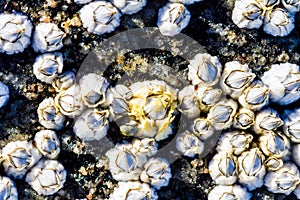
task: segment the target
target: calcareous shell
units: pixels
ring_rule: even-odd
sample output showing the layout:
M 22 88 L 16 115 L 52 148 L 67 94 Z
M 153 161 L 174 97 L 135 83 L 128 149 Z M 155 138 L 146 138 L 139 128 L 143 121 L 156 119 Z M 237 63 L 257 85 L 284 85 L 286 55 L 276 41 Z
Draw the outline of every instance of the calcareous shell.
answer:
M 128 14 L 130 15 L 138 12 L 139 11 L 146 5 L 147 1 L 145 0 L 111 0 L 112 4 L 118 8 L 123 14 Z
M 6 105 L 9 99 L 9 94 L 10 94 L 8 86 L 4 84 L 4 83 L 0 81 L 0 108 Z
M 16 186 L 14 182 L 9 178 L 4 176 L 0 176 L 0 196 L 2 200 L 17 200 L 18 198 L 18 194 Z
M 251 193 L 247 192 L 247 189 L 242 187 L 239 185 L 223 186 L 225 185 L 217 185 L 209 192 L 208 196 L 208 200 L 246 200 L 250 200 L 250 199 L 252 195 Z
M 278 112 L 276 110 L 269 108 L 257 112 L 253 128 L 255 132 L 255 133 L 260 134 L 270 131 L 274 131 L 276 130 L 283 125 L 283 122 L 279 116 Z
M 178 92 L 178 102 L 179 100 L 178 110 L 186 116 L 188 117 L 186 118 L 194 118 L 199 116 L 200 114 L 200 106 L 198 100 L 198 99 L 195 95 L 194 86 L 190 85 L 183 88 L 183 89 Z
M 240 108 L 237 113 L 234 117 L 233 123 L 233 127 L 240 129 L 241 129 L 245 130 L 249 128 L 253 125 L 255 116 L 254 112 L 250 110 L 245 108 Z
M 35 138 L 34 139 L 35 145 L 43 156 L 50 159 L 54 159 L 57 158 L 57 157 L 60 152 L 60 142 L 55 132 L 51 130 L 41 130 L 35 134 Z
M 187 131 L 183 133 L 182 133 L 177 137 L 176 142 L 176 146 L 177 150 L 181 152 L 184 156 L 193 157 L 198 154 L 200 154 L 202 153 L 204 149 L 204 145 L 202 141 L 195 135 Z

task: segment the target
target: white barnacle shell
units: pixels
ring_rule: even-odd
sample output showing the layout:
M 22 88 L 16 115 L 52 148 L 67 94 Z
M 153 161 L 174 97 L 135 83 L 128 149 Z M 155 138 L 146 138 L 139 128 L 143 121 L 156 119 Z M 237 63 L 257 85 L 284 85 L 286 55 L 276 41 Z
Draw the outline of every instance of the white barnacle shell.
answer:
M 32 142 L 24 141 L 18 141 L 14 142 L 11 142 L 6 145 L 2 150 L 2 164 L 4 168 L 5 173 L 9 176 L 11 176 L 17 179 L 21 179 L 25 175 L 27 171 L 37 163 L 41 157 L 42 156 L 37 149 L 33 147 Z
M 93 0 L 75 0 L 73 1 L 77 4 L 86 4 L 91 2 Z
M 299 108 L 294 110 L 289 110 L 285 111 L 283 118 L 284 119 L 283 130 L 285 134 L 291 141 L 296 143 L 300 143 L 300 110 Z
M 282 5 L 284 6 L 287 11 L 288 9 L 288 12 L 293 13 L 295 13 L 300 11 L 300 1 L 298 0 L 281 0 Z
M 84 76 L 80 79 L 80 89 L 83 101 L 84 101 L 85 105 L 91 108 L 94 108 L 98 106 L 105 107 L 109 106 L 111 104 L 113 96 L 110 90 L 109 89 L 110 84 L 109 83 L 105 78 L 99 75 L 94 73 L 91 73 Z
M 233 127 L 240 129 L 245 130 L 251 127 L 254 123 L 255 114 L 254 113 L 252 110 L 245 108 L 240 108 L 237 113 L 234 117 L 233 123 Z
M 75 122 L 73 127 L 73 131 L 78 137 L 84 141 L 97 140 L 99 140 L 106 136 L 109 126 L 109 121 L 108 119 L 109 115 L 109 111 L 107 110 L 102 110 L 95 108 L 93 109 L 88 109 L 81 114 L 77 117 L 75 118 Z
M 254 111 L 260 110 L 263 107 L 269 104 L 269 88 L 266 86 L 260 81 L 254 81 L 250 86 L 245 89 L 238 99 L 239 103 L 245 108 L 247 108 Z
M 262 78 L 263 83 L 269 87 L 270 91 L 270 100 L 279 104 L 283 105 L 287 105 L 296 101 L 300 98 L 300 73 L 299 66 L 295 64 L 287 63 L 283 63 L 279 64 L 272 64 L 270 70 L 265 72 Z
M 181 152 L 184 156 L 193 157 L 198 154 L 200 154 L 202 153 L 204 149 L 204 145 L 202 141 L 195 135 L 187 131 L 183 133 L 182 133 L 177 137 L 176 142 L 176 146 L 177 150 Z
M 239 185 L 233 185 L 229 186 L 221 185 L 217 185 L 209 192 L 208 196 L 208 200 L 246 200 L 250 200 L 252 194 L 248 192 L 246 188 L 242 187 Z
M 60 152 L 60 142 L 55 132 L 51 130 L 41 130 L 35 134 L 35 138 L 34 139 L 35 145 L 43 156 L 47 157 L 45 158 L 53 159 L 57 158 L 57 157 Z
M 296 144 L 292 146 L 292 157 L 293 161 L 297 164 L 298 167 L 300 167 L 300 152 L 299 154 L 300 150 L 300 144 Z
M 19 13 L 14 13 L 10 14 L 6 13 L 1 13 L 0 16 L 1 19 L 0 24 L 0 52 L 3 52 L 10 55 L 16 53 L 23 52 L 25 48 L 29 46 L 31 38 L 32 28 L 33 28 L 32 24 L 26 16 Z
M 285 36 L 289 34 L 294 28 L 294 15 L 290 14 L 287 10 L 280 8 L 276 8 L 267 12 L 265 17 L 263 29 L 265 32 L 274 36 Z
M 159 189 L 164 186 L 167 186 L 169 183 L 170 178 L 172 177 L 170 165 L 168 161 L 164 159 L 160 158 L 152 158 L 144 165 L 144 169 L 142 172 L 140 176 L 141 181 L 142 181 L 149 184 L 156 189 L 160 190 Z
M 124 14 L 128 14 L 130 15 L 138 12 L 139 11 L 146 5 L 147 1 L 145 0 L 111 0 L 112 4 L 116 7 Z
M 223 152 L 223 151 L 232 153 L 236 155 L 240 155 L 240 154 L 248 149 L 253 139 L 253 136 L 250 134 L 248 134 L 243 131 L 232 131 L 234 132 L 230 132 L 222 133 L 224 134 L 220 137 L 217 148 L 216 148 L 218 152 Z
M 50 52 L 60 50 L 63 46 L 63 38 L 65 37 L 65 33 L 60 29 L 59 29 L 57 25 L 53 23 L 40 23 L 35 27 L 35 31 L 33 37 L 33 41 L 32 46 L 35 51 L 44 53 L 45 52 Z
M 157 194 L 155 189 L 151 188 L 148 184 L 139 182 L 140 181 L 128 181 L 126 182 L 118 182 L 118 187 L 115 188 L 113 193 L 110 196 L 109 200 L 136 200 L 138 199 L 157 200 L 158 198 Z
M 86 28 L 89 33 L 97 34 L 100 35 L 114 31 L 116 27 L 120 26 L 120 20 L 121 14 L 116 7 L 113 6 L 110 2 L 102 1 L 96 1 L 88 4 L 83 7 L 79 12 L 79 14 L 83 24 L 83 27 Z
M 55 89 L 56 92 L 60 92 L 67 89 L 73 85 L 75 84 L 75 73 L 72 71 L 67 71 L 60 74 L 53 80 L 52 85 Z
M 188 67 L 189 71 L 188 72 L 188 78 L 192 83 L 194 85 L 199 85 L 204 84 L 208 86 L 212 86 L 216 84 L 219 80 L 222 68 L 222 66 L 219 60 L 216 56 L 211 56 L 210 54 L 204 53 L 198 53 L 191 61 L 190 59 L 190 63 Z
M 194 120 L 192 125 L 191 128 L 192 133 L 197 136 L 202 140 L 205 140 L 210 137 L 215 133 L 215 129 L 213 127 L 211 123 L 208 119 L 204 118 L 198 118 Z
M 283 160 L 280 158 L 272 156 L 269 156 L 265 161 L 265 165 L 268 171 L 276 171 L 280 169 L 283 165 Z
M 51 97 L 44 99 L 39 105 L 37 110 L 39 121 L 39 123 L 45 127 L 45 128 L 50 129 L 59 130 L 64 127 L 65 117 L 60 111 L 58 107 L 56 106 L 53 98 Z
M 294 163 L 288 162 L 289 163 L 284 163 L 282 167 L 279 170 L 275 171 L 268 172 L 265 178 L 265 183 L 264 183 L 268 190 L 274 193 L 282 193 L 288 195 L 293 191 L 294 191 L 297 186 L 300 182 L 300 178 L 299 171 Z
M 153 138 L 144 138 L 142 139 L 136 139 L 132 142 L 132 146 L 136 153 L 139 154 L 143 154 L 149 157 L 150 157 L 156 154 L 158 150 L 158 145 Z
M 135 151 L 137 150 L 133 148 L 131 144 L 117 144 L 115 147 L 106 152 L 106 155 L 109 159 L 109 169 L 112 174 L 113 178 L 119 181 L 139 180 L 139 177 L 143 169 L 143 167 L 147 160 L 146 155 L 147 154 L 142 154 Z
M 25 180 L 39 195 L 50 195 L 54 194 L 62 188 L 66 180 L 66 174 L 67 174 L 62 164 L 55 160 L 41 160 L 37 165 L 33 167 L 29 173 L 27 173 Z
M 184 5 L 180 3 L 168 3 L 167 5 L 160 9 L 159 9 L 157 25 L 161 33 L 162 34 L 166 36 L 174 36 L 180 33 L 188 24 L 191 16 L 190 13 Z
M 263 133 L 262 134 L 259 138 L 260 145 L 259 143 L 260 148 L 264 154 L 268 156 L 272 156 L 280 158 L 287 159 L 289 155 L 290 145 L 290 143 L 287 137 L 279 132 L 268 131 Z
M 220 101 L 210 109 L 208 115 L 207 114 L 207 119 L 211 122 L 213 127 L 217 130 L 222 130 L 228 128 L 232 125 L 234 115 L 236 114 L 238 105 L 237 104 L 234 100 L 230 99 L 224 99 Z
M 219 185 L 232 185 L 236 182 L 237 178 L 237 167 L 236 162 L 237 164 L 237 158 L 231 153 L 227 152 L 222 152 L 216 153 L 210 162 L 209 165 L 209 172 L 212 179 Z
M 183 88 L 183 89 L 178 92 L 178 102 L 179 100 L 178 110 L 189 118 L 194 118 L 199 116 L 200 114 L 200 108 L 198 100 L 196 96 L 195 95 L 194 86 L 190 85 Z
M 4 84 L 4 83 L 0 81 L 0 108 L 6 105 L 9 99 L 9 92 L 10 94 L 8 86 Z
M 269 108 L 257 112 L 253 128 L 256 133 L 258 134 L 262 134 L 263 132 L 270 131 L 274 131 L 276 130 L 283 125 L 283 122 L 279 116 L 278 112 L 276 110 Z
M 235 1 L 235 6 L 232 13 L 232 19 L 235 24 L 240 28 L 257 29 L 263 24 L 263 20 L 264 18 L 265 12 L 261 4 L 255 0 L 239 0 Z
M 116 120 L 124 115 L 128 114 L 129 110 L 129 107 L 128 102 L 132 96 L 132 93 L 129 88 L 124 85 L 119 84 L 112 88 L 111 87 L 111 91 L 113 95 L 113 99 L 111 104 L 110 106 L 112 113 L 111 113 L 114 119 L 115 120 Z
M 18 194 L 16 186 L 14 182 L 9 178 L 4 176 L 0 176 L 0 196 L 2 200 L 17 200 L 18 198 Z
M 264 156 L 262 152 L 257 148 L 253 148 L 248 151 L 243 152 L 238 158 L 238 167 L 239 175 L 238 173 L 239 181 L 240 183 L 247 187 L 250 191 L 262 186 L 264 181 L 263 180 L 266 173 L 266 168 L 264 164 L 265 157 Z
M 200 106 L 201 113 L 202 112 L 206 112 L 213 106 L 221 99 L 222 91 L 221 89 L 215 88 L 208 86 L 199 86 L 196 91 L 196 95 L 198 99 Z
M 181 3 L 187 5 L 194 4 L 195 2 L 199 2 L 203 0 L 169 0 L 170 2 L 177 3 Z
M 235 99 L 239 97 L 242 93 L 252 82 L 255 77 L 255 74 L 251 72 L 247 64 L 242 65 L 237 61 L 232 61 L 226 63 L 222 74 L 220 84 L 223 91 L 230 96 Z
M 43 54 L 37 57 L 34 64 L 33 65 L 33 72 L 37 79 L 38 79 L 43 82 L 50 84 L 51 84 L 56 77 L 62 72 L 63 66 L 63 58 L 61 53 L 45 53 L 47 54 Z
M 298 185 L 294 191 L 292 192 L 295 194 L 298 200 L 299 198 L 300 200 L 300 184 L 298 184 Z
M 55 98 L 55 103 L 57 107 L 59 107 L 60 112 L 65 115 L 69 117 L 73 118 L 80 115 L 85 108 L 85 106 L 81 97 L 80 93 L 80 89 L 79 85 L 75 84 L 76 85 L 73 85 L 69 88 L 58 93 Z

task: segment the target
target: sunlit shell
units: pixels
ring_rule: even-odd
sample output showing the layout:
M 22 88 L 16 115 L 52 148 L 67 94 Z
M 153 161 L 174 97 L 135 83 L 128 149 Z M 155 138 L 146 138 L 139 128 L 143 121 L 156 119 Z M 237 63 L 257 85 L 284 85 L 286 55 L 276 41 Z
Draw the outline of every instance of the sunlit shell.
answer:
M 50 52 L 60 50 L 63 46 L 63 40 L 65 36 L 65 33 L 60 29 L 59 29 L 57 25 L 53 23 L 39 23 L 35 28 L 35 33 L 34 31 L 32 46 L 35 51 L 44 53 L 45 52 Z
M 296 144 L 292 146 L 292 157 L 293 161 L 297 164 L 298 167 L 300 167 L 300 152 L 299 154 L 300 150 L 300 144 Z
M 255 74 L 251 72 L 247 64 L 242 65 L 237 61 L 226 62 L 221 78 L 220 84 L 223 91 L 224 92 L 230 96 L 235 99 L 239 97 L 246 88 L 251 84 L 255 77 Z
M 193 157 L 198 154 L 200 154 L 202 153 L 204 149 L 204 145 L 202 141 L 195 135 L 187 131 L 183 133 L 182 133 L 177 137 L 176 142 L 176 146 L 177 150 L 183 154 L 184 156 Z
M 144 169 L 142 172 L 140 177 L 141 181 L 142 181 L 149 184 L 153 187 L 157 189 L 159 189 L 164 186 L 167 186 L 169 183 L 170 178 L 172 177 L 170 165 L 168 161 L 164 159 L 160 158 L 152 158 L 144 165 Z
M 4 83 L 0 81 L 0 108 L 6 105 L 9 99 L 9 94 L 10 94 L 8 86 L 4 84 Z
M 283 160 L 280 158 L 275 157 L 271 156 L 269 157 L 265 160 L 265 163 L 264 163 L 268 171 L 276 171 L 280 169 L 283 165 Z
M 263 29 L 265 32 L 274 36 L 285 36 L 289 34 L 294 28 L 294 16 L 287 11 L 287 10 L 280 8 L 276 8 L 272 10 L 267 12 L 265 17 Z
M 52 85 L 55 89 L 56 92 L 60 92 L 67 89 L 73 85 L 75 84 L 75 73 L 72 71 L 67 71 L 60 74 L 53 80 Z
M 200 108 L 199 104 L 198 99 L 195 95 L 194 86 L 190 85 L 183 88 L 183 89 L 178 92 L 178 102 L 179 100 L 178 110 L 189 118 L 194 118 L 199 116 L 200 114 Z
M 298 0 L 281 0 L 281 2 L 285 8 L 286 9 L 291 13 L 295 13 L 300 11 L 300 1 Z
M 252 141 L 253 137 L 251 134 L 247 134 L 243 131 L 232 131 L 234 132 L 229 132 L 223 133 L 223 134 L 219 139 L 219 141 L 216 149 L 217 149 L 218 152 L 227 152 L 232 153 L 236 155 L 240 155 L 243 152 L 248 149 Z
M 202 140 L 204 140 L 212 136 L 215 132 L 215 130 L 212 125 L 210 121 L 205 118 L 198 118 L 194 120 L 191 129 L 192 133 L 198 137 Z
M 83 7 L 79 12 L 80 17 L 84 28 L 87 28 L 87 32 L 100 35 L 107 33 L 114 31 L 116 27 L 120 26 L 120 20 L 121 14 L 116 7 L 113 6 L 110 2 L 102 1 L 96 1 L 88 4 Z
M 188 78 L 192 83 L 194 85 L 200 85 L 204 84 L 210 86 L 212 86 L 216 84 L 219 80 L 222 68 L 222 66 L 219 60 L 216 56 L 210 56 L 212 55 L 206 53 L 202 54 L 201 53 L 196 55 L 195 56 L 191 61 L 190 59 L 190 63 L 188 67 L 189 71 L 188 72 Z
M 170 2 L 177 3 L 181 3 L 187 5 L 194 4 L 192 3 L 203 1 L 201 0 L 169 0 Z
M 110 196 L 109 200 L 156 200 L 159 198 L 158 197 L 155 190 L 148 185 L 149 184 L 138 182 L 140 181 L 128 181 L 126 182 L 118 182 L 118 186 L 114 189 L 114 191 Z
M 54 194 L 63 187 L 64 184 L 66 180 L 66 176 L 67 174 L 62 164 L 55 160 L 41 160 L 37 165 L 33 167 L 29 173 L 27 173 L 25 180 L 39 195 L 50 195 Z
M 6 13 L 1 13 L 0 16 L 0 52 L 3 52 L 10 55 L 11 54 L 19 53 L 24 51 L 24 49 L 28 47 L 30 43 L 32 30 L 33 27 L 32 24 L 26 16 L 19 13 L 14 13 L 10 14 Z
M 35 138 L 34 139 L 35 145 L 43 156 L 47 157 L 45 158 L 53 159 L 57 158 L 57 157 L 60 152 L 60 142 L 55 132 L 51 130 L 41 130 L 35 134 Z
M 158 150 L 158 145 L 153 138 L 145 138 L 141 139 L 135 139 L 132 143 L 132 147 L 137 154 L 143 154 L 149 157 L 150 157 L 156 154 Z
M 4 168 L 5 173 L 9 176 L 11 176 L 17 179 L 22 179 L 26 172 L 38 162 L 42 155 L 39 153 L 38 149 L 34 148 L 32 144 L 32 142 L 24 141 L 18 141 L 14 142 L 11 142 L 6 145 L 2 150 L 2 165 Z
M 248 151 L 242 153 L 238 158 L 238 167 L 239 175 L 238 173 L 239 181 L 240 183 L 247 187 L 250 191 L 260 187 L 262 186 L 264 181 L 263 180 L 266 173 L 266 168 L 264 164 L 264 162 L 265 158 L 262 152 L 257 148 L 253 148 Z
M 236 182 L 237 178 L 237 168 L 236 164 L 237 160 L 236 156 L 232 155 L 231 153 L 225 152 L 224 151 L 214 155 L 212 159 L 209 164 L 209 172 L 211 177 L 216 184 L 221 185 L 232 185 Z
M 174 36 L 180 33 L 188 24 L 191 16 L 190 13 L 184 5 L 180 3 L 168 3 L 167 5 L 160 9 L 159 9 L 157 25 L 161 33 L 162 34 L 166 36 Z
M 247 189 L 242 187 L 239 185 L 226 186 L 222 185 L 217 185 L 209 192 L 208 196 L 208 200 L 250 200 L 250 199 L 252 195 L 251 193 L 247 192 Z
M 4 176 L 0 176 L 0 196 L 2 200 L 17 200 L 18 198 L 18 194 L 16 186 L 14 182 L 9 178 Z
M 255 116 L 254 112 L 248 109 L 244 108 L 240 108 L 237 113 L 234 117 L 233 123 L 233 127 L 240 129 L 241 129 L 245 130 L 249 128 L 253 125 Z
M 128 102 L 132 96 L 132 93 L 129 88 L 124 85 L 119 84 L 112 88 L 111 91 L 113 95 L 113 100 L 110 106 L 110 107 L 112 110 L 113 119 L 116 120 L 124 115 L 127 115 L 129 111 L 129 107 Z
M 253 128 L 254 130 L 257 134 L 261 134 L 268 131 L 274 131 L 276 130 L 283 125 L 283 122 L 279 116 L 278 112 L 276 110 L 269 108 L 257 112 Z
M 128 14 L 130 15 L 138 12 L 139 11 L 146 5 L 147 1 L 145 0 L 111 0 L 112 4 L 116 7 L 124 14 Z
M 207 114 L 207 119 L 211 122 L 212 126 L 217 130 L 222 130 L 228 128 L 232 125 L 233 121 L 233 117 L 234 117 L 237 111 L 237 104 L 234 100 L 230 99 L 224 99 L 220 101 L 210 109 L 208 115 Z
M 201 113 L 202 112 L 208 112 L 210 108 L 216 104 L 221 99 L 222 91 L 221 89 L 215 88 L 208 86 L 199 86 L 196 91 L 196 95 L 198 99 L 200 106 Z
M 282 193 L 288 195 L 294 190 L 300 182 L 300 178 L 299 171 L 294 163 L 288 162 L 290 163 L 284 163 L 283 167 L 276 171 L 272 172 L 268 172 L 265 178 L 265 183 L 264 183 L 268 190 L 274 193 Z
M 296 143 L 300 143 L 300 109 L 297 109 L 293 110 L 286 110 L 283 117 L 284 121 L 283 130 L 286 135 L 291 141 Z
M 255 0 L 238 0 L 236 1 L 235 2 L 235 6 L 232 13 L 232 19 L 235 24 L 240 28 L 257 29 L 263 24 L 263 20 L 264 18 L 265 12 L 260 3 L 259 3 Z

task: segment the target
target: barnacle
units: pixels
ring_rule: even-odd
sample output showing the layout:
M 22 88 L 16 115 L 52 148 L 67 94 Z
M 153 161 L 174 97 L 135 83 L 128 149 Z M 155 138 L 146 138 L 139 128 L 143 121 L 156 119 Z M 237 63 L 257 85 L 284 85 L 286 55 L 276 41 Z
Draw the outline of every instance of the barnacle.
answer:
M 198 118 L 194 120 L 192 125 L 191 127 L 193 134 L 200 138 L 202 140 L 204 140 L 210 137 L 215 133 L 215 129 L 213 128 L 212 124 L 208 119 L 204 118 Z
M 14 182 L 9 178 L 4 176 L 0 176 L 0 196 L 2 200 L 14 200 L 18 199 L 18 194 L 16 186 Z
M 128 102 L 131 98 L 132 97 L 132 93 L 129 88 L 124 85 L 119 84 L 112 88 L 111 91 L 113 95 L 113 99 L 111 104 L 110 107 L 112 109 L 112 113 L 114 120 L 116 120 L 124 115 L 127 115 L 129 111 L 129 107 Z
M 198 99 L 200 107 L 201 112 L 208 112 L 211 107 L 215 105 L 220 101 L 222 93 L 222 90 L 217 88 L 215 88 L 208 86 L 199 86 L 196 91 L 196 95 Z
M 0 81 L 0 108 L 6 105 L 9 99 L 9 90 L 8 86 L 4 84 L 4 83 Z
M 128 14 L 130 15 L 136 13 L 142 9 L 146 4 L 147 1 L 145 0 L 111 0 L 112 4 L 116 7 L 124 14 Z
M 283 130 L 286 135 L 292 142 L 299 143 L 300 141 L 300 109 L 296 109 L 294 110 L 289 110 L 285 111 L 283 118 L 284 119 Z
M 257 134 L 261 134 L 265 132 L 271 131 L 275 131 L 276 130 L 283 125 L 283 122 L 279 116 L 278 112 L 276 110 L 269 108 L 263 110 L 258 112 L 255 119 L 253 128 L 254 130 Z
M 55 159 L 58 155 L 60 152 L 60 142 L 55 132 L 51 130 L 42 130 L 36 133 L 34 139 L 35 145 L 43 156 L 50 159 Z
M 252 195 L 251 193 L 247 192 L 247 190 L 239 185 L 233 185 L 229 186 L 221 185 L 217 185 L 209 192 L 208 196 L 208 200 L 225 200 L 229 199 L 242 200 L 250 200 L 250 199 Z
M 183 133 L 182 133 L 177 137 L 176 142 L 176 146 L 177 150 L 181 152 L 184 156 L 193 157 L 198 154 L 200 154 L 202 153 L 204 149 L 204 145 L 202 141 L 195 135 L 187 131 Z
M 52 86 L 55 88 L 56 92 L 60 92 L 67 89 L 73 85 L 75 84 L 75 73 L 71 71 L 67 71 L 58 75 L 52 82 Z
M 281 2 L 285 8 L 287 10 L 291 13 L 295 13 L 299 11 L 300 11 L 300 1 L 298 0 L 281 0 Z
M 255 118 L 254 120 L 255 115 L 254 112 L 246 108 L 240 108 L 234 117 L 233 123 L 233 127 L 244 130 L 249 128 L 254 124 Z
M 150 157 L 156 154 L 158 150 L 158 145 L 153 138 L 144 138 L 140 140 L 137 139 L 132 142 L 132 147 L 137 154 L 144 154 L 149 157 Z
M 269 156 L 265 161 L 265 163 L 264 163 L 268 171 L 276 171 L 280 169 L 283 165 L 283 160 L 280 158 L 272 156 Z
M 178 102 L 179 100 L 178 110 L 189 118 L 194 118 L 200 115 L 200 107 L 198 98 L 195 95 L 194 87 L 191 85 L 184 87 L 183 89 L 178 92 Z

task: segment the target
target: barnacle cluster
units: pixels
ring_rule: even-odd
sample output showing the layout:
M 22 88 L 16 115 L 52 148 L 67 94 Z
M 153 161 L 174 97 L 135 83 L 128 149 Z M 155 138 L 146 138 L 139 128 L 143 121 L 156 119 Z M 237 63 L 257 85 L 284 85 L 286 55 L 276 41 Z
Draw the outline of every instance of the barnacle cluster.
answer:
M 263 29 L 265 32 L 274 36 L 285 36 L 289 34 L 294 28 L 295 14 L 299 11 L 300 7 L 299 1 L 283 0 L 272 0 L 268 1 L 262 0 L 235 0 L 235 6 L 232 13 L 232 19 L 235 24 L 240 28 L 257 29 L 263 26 Z

